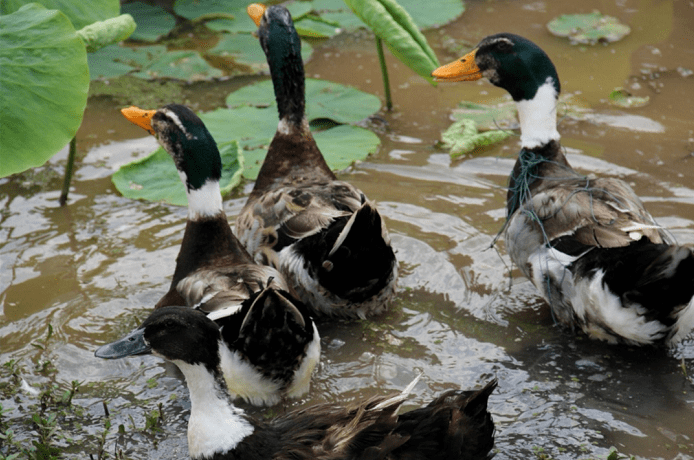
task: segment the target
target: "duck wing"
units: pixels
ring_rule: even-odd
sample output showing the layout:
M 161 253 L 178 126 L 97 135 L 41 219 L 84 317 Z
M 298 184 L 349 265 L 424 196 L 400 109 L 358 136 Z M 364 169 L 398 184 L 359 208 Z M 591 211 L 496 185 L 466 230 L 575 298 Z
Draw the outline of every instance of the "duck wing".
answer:
M 241 304 L 252 297 L 254 293 L 270 287 L 287 291 L 288 288 L 282 276 L 272 267 L 250 264 L 225 266 L 224 260 L 219 260 L 215 266 L 198 269 L 178 283 L 176 290 L 185 301 L 185 305 L 197 308 L 206 313 L 218 312 L 213 319 L 220 317 L 220 311 L 232 307 L 236 309 L 240 308 Z
M 338 218 L 348 216 L 358 209 L 365 199 L 362 193 L 348 183 L 340 181 L 307 184 L 302 186 L 284 186 L 265 193 L 253 201 L 249 200 L 236 221 L 236 231 L 240 240 L 257 261 L 267 255 L 267 249 L 277 252 L 295 241 L 315 234 L 327 228 Z

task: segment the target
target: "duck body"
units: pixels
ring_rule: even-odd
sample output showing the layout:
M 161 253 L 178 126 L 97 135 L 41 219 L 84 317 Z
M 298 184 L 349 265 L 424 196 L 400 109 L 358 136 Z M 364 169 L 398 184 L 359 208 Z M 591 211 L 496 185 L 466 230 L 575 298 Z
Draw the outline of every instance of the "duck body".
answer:
M 484 38 L 476 49 L 457 61 L 437 69 L 433 75 L 440 81 L 466 81 L 486 77 L 494 84 L 507 90 L 516 102 L 521 128 L 521 151 L 510 177 L 507 198 L 506 246 L 512 260 L 530 280 L 550 306 L 555 320 L 566 326 L 581 329 L 592 338 L 631 345 L 675 344 L 694 328 L 694 255 L 690 248 L 676 245 L 664 229 L 658 225 L 628 184 L 621 180 L 581 175 L 571 167 L 562 150 L 556 125 L 556 108 L 560 85 L 554 65 L 544 51 L 527 39 L 511 34 L 497 34 Z
M 346 182 L 338 180 L 325 161 L 311 133 L 305 116 L 304 71 L 300 53 L 300 41 L 288 11 L 282 5 L 263 8 L 256 21 L 259 25 L 258 34 L 269 63 L 280 117 L 277 131 L 270 145 L 253 190 L 236 223 L 236 232 L 240 240 L 256 261 L 277 268 L 300 297 L 315 314 L 362 318 L 384 312 L 395 291 L 397 276 L 397 264 L 385 224 L 374 203 L 370 202 L 360 190 Z
M 222 327 L 222 366 L 232 394 L 256 405 L 276 404 L 286 397 L 298 397 L 308 392 L 311 375 L 320 357 L 320 338 L 316 327 L 305 305 L 294 297 L 281 274 L 274 268 L 257 264 L 232 232 L 223 209 L 219 184 L 221 173 L 221 160 L 216 144 L 200 119 L 184 105 L 168 105 L 156 111 L 144 111 L 134 108 L 124 109 L 125 116 L 153 134 L 172 157 L 187 191 L 189 210 L 184 234 L 169 291 L 156 303 L 155 309 L 171 306 L 188 306 L 202 311 Z
M 232 405 L 221 370 L 220 347 L 223 341 L 216 324 L 199 311 L 182 307 L 164 307 L 153 312 L 140 327 L 119 341 L 102 346 L 95 353 L 97 357 L 112 359 L 130 355 L 150 353 L 175 363 L 185 376 L 191 399 L 191 412 L 188 428 L 189 451 L 191 458 L 220 460 L 239 459 L 326 459 L 431 459 L 450 459 L 483 460 L 491 458 L 494 430 L 493 420 L 487 409 L 488 398 L 497 384 L 493 380 L 480 390 L 472 391 L 453 390 L 444 393 L 426 406 L 403 414 L 397 414 L 398 410 L 416 381 L 400 394 L 392 397 L 375 397 L 350 407 L 328 404 L 321 404 L 287 413 L 268 422 L 255 420 Z

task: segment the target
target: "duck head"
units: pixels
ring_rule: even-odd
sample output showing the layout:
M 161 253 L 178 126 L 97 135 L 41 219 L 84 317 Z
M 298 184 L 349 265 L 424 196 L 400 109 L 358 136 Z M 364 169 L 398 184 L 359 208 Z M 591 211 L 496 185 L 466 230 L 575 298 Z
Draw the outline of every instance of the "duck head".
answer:
M 200 118 L 191 110 L 185 106 L 177 104 L 169 104 L 157 110 L 144 110 L 133 106 L 121 110 L 122 114 L 130 121 L 154 135 L 159 143 L 173 159 L 183 181 L 189 190 L 197 190 L 203 187 L 209 181 L 218 181 L 221 177 L 221 159 L 216 142 Z
M 220 361 L 218 350 L 220 337 L 218 326 L 203 313 L 187 307 L 174 307 L 157 308 L 139 327 L 121 339 L 102 346 L 94 352 L 96 357 L 107 359 L 115 359 L 138 355 L 151 354 L 176 363 L 184 363 L 192 365 L 202 364 L 211 371 L 218 368 Z
M 483 38 L 476 48 L 464 56 L 435 70 L 432 75 L 438 82 L 473 81 L 485 77 L 493 84 L 508 91 L 517 105 L 521 127 L 521 143 L 524 148 L 538 148 L 552 141 L 558 141 L 560 136 L 556 129 L 556 113 L 557 99 L 560 92 L 560 84 L 556 68 L 548 56 L 539 46 L 527 39 L 510 33 L 500 33 Z

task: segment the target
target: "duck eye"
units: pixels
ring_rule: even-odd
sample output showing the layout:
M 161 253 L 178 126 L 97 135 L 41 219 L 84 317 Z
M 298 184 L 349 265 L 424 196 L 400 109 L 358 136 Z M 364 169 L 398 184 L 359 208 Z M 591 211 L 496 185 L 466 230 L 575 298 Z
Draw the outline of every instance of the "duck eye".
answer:
M 499 40 L 497 43 L 497 47 L 499 51 L 505 52 L 509 52 L 513 49 L 513 45 L 510 41 L 506 40 Z

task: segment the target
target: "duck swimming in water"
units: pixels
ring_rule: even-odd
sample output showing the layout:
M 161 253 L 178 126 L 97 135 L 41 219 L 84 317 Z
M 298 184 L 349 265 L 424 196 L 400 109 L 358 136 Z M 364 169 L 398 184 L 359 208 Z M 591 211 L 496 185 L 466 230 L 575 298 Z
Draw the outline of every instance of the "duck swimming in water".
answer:
M 97 357 L 111 359 L 150 353 L 175 363 L 184 374 L 190 394 L 191 412 L 188 424 L 188 443 L 190 457 L 195 460 L 261 459 L 266 460 L 339 460 L 343 459 L 384 460 L 490 460 L 494 441 L 494 423 L 487 409 L 488 398 L 497 385 L 494 379 L 477 391 L 448 390 L 423 407 L 398 415 L 398 410 L 416 381 L 400 394 L 390 397 L 378 396 L 347 407 L 335 404 L 320 404 L 289 412 L 269 421 L 255 420 L 232 404 L 221 369 L 223 340 L 215 323 L 200 312 L 186 307 L 166 307 L 155 310 L 139 327 L 119 341 L 101 347 L 94 353 Z
M 143 110 L 133 107 L 122 110 L 127 119 L 153 134 L 173 159 L 187 193 L 189 211 L 184 234 L 169 291 L 160 299 L 155 308 L 170 306 L 189 306 L 205 312 L 221 326 L 223 341 L 222 366 L 232 393 L 256 405 L 273 405 L 288 397 L 297 398 L 308 392 L 312 373 L 320 357 L 320 340 L 318 332 L 306 306 L 292 295 L 281 274 L 273 268 L 256 264 L 232 232 L 223 209 L 219 183 L 222 170 L 220 153 L 214 140 L 200 118 L 184 105 L 171 104 L 156 110 Z
M 432 74 L 438 82 L 486 79 L 509 92 L 517 106 L 521 130 L 521 151 L 510 177 L 507 201 L 506 246 L 512 260 L 531 281 L 549 304 L 556 321 L 571 328 L 578 327 L 592 338 L 635 345 L 675 344 L 694 329 L 694 255 L 690 248 L 677 245 L 664 229 L 658 225 L 628 184 L 616 178 L 598 178 L 581 175 L 570 166 L 562 149 L 556 122 L 556 112 L 560 83 L 554 64 L 543 50 L 531 41 L 514 34 L 502 33 L 485 37 L 474 50 L 457 60 L 435 70 Z
M 362 318 L 384 312 L 395 291 L 398 266 L 385 224 L 375 205 L 358 189 L 347 182 L 338 180 L 327 164 L 312 135 L 305 114 L 305 75 L 300 51 L 301 43 L 288 10 L 280 5 L 266 7 L 255 3 L 247 10 L 258 26 L 258 35 L 269 64 L 279 112 L 279 124 L 248 200 L 237 219 L 235 230 L 241 241 L 257 262 L 275 267 L 284 275 L 290 286 L 316 315 Z

